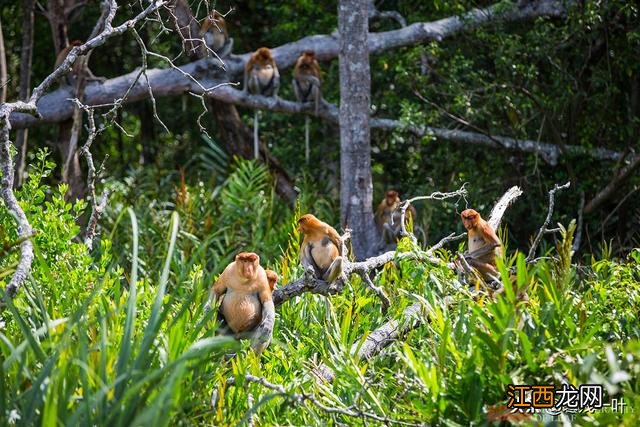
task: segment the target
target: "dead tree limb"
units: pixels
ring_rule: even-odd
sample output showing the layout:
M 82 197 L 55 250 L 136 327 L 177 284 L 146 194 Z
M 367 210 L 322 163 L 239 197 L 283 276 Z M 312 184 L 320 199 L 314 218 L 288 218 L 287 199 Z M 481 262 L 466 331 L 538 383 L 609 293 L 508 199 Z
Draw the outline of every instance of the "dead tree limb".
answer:
M 540 228 L 535 238 L 528 254 L 525 260 L 528 264 L 534 259 L 535 253 L 540 242 L 544 234 L 551 231 L 548 227 L 551 221 L 551 216 L 552 218 L 555 202 L 555 193 L 560 190 L 569 188 L 571 183 L 567 182 L 566 184 L 560 186 L 556 184 L 553 189 L 549 191 L 548 196 L 549 202 L 548 206 L 548 210 L 546 218 L 543 224 Z
M 343 407 L 329 406 L 321 402 L 319 398 L 312 394 L 304 392 L 298 393 L 287 391 L 283 385 L 272 383 L 265 378 L 256 376 L 249 374 L 244 374 L 244 380 L 253 383 L 258 384 L 284 398 L 293 404 L 301 404 L 310 403 L 323 412 L 355 418 L 371 420 L 386 424 L 391 424 L 413 426 L 419 426 L 424 424 L 420 422 L 412 422 L 393 419 L 386 416 L 382 416 L 363 410 L 354 404 L 347 407 Z M 211 403 L 214 408 L 218 406 L 219 395 L 218 390 L 214 390 L 211 400 Z M 238 424 L 240 424 L 249 419 L 256 411 L 258 407 L 250 407 L 245 419 Z M 236 379 L 232 377 L 226 380 L 225 387 L 236 386 Z
M 411 330 L 420 326 L 425 319 L 420 315 L 423 303 L 417 302 L 407 307 L 399 318 L 393 319 L 366 335 L 366 338 L 357 340 L 352 346 L 351 351 L 356 357 L 368 359 L 380 353 L 386 346 L 399 339 Z M 496 230 L 499 225 L 506 210 L 522 193 L 520 187 L 514 186 L 509 189 L 498 201 L 492 210 L 488 221 Z M 331 381 L 335 375 L 331 368 L 322 362 L 313 371 L 315 377 L 325 381 Z M 431 257 L 434 252 L 448 242 L 465 235 L 456 236 L 452 233 L 426 251 L 424 255 Z M 400 254 L 411 258 L 414 252 Z M 426 258 L 426 260 L 436 263 L 439 259 Z M 375 258 L 388 257 L 387 253 Z M 453 268 L 453 263 L 449 263 L 446 267 Z M 460 286 L 455 280 L 452 284 Z
M 48 88 L 69 69 L 79 55 L 86 54 L 92 49 L 105 43 L 108 39 L 121 34 L 141 21 L 167 2 L 163 0 L 152 0 L 149 6 L 133 18 L 116 27 L 111 26 L 117 7 L 115 0 L 109 0 L 107 4 L 110 11 L 105 21 L 103 30 L 96 36 L 80 46 L 73 48 L 67 57 L 57 69 L 43 80 L 33 91 L 28 101 L 18 101 L 0 104 L 0 168 L 2 172 L 2 178 L 0 188 L 0 194 L 8 210 L 15 218 L 17 225 L 18 238 L 23 240 L 20 245 L 20 259 L 13 275 L 5 290 L 10 297 L 14 296 L 29 274 L 33 260 L 33 245 L 29 238 L 33 233 L 31 226 L 13 192 L 13 183 L 15 171 L 13 160 L 10 151 L 10 145 L 11 115 L 15 113 L 27 113 L 38 117 L 38 102 Z

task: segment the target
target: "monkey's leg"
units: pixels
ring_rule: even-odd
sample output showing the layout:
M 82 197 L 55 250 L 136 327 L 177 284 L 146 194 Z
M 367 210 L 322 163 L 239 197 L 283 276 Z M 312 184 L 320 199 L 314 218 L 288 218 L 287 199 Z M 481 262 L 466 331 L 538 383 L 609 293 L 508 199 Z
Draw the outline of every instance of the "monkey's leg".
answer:
M 334 260 L 327 270 L 327 272 L 325 275 L 326 279 L 325 280 L 330 283 L 334 282 L 342 272 L 343 268 L 343 257 L 338 257 L 334 259 Z
M 259 121 L 258 114 L 259 114 L 258 110 L 255 110 L 254 115 L 254 134 L 253 132 L 254 140 L 254 158 L 257 159 L 259 158 L 259 153 L 258 132 Z
M 309 126 L 310 120 L 309 116 L 305 116 L 305 160 L 308 165 L 309 163 L 310 157 L 309 136 Z

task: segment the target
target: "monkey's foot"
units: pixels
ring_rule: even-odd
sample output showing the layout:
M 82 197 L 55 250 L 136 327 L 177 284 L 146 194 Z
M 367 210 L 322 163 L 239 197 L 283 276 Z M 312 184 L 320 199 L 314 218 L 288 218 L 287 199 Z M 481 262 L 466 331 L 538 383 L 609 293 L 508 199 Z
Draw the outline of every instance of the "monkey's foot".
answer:
M 326 280 L 330 283 L 334 282 L 340 275 L 342 273 L 343 269 L 343 258 L 341 257 L 337 257 L 330 266 L 329 269 Z

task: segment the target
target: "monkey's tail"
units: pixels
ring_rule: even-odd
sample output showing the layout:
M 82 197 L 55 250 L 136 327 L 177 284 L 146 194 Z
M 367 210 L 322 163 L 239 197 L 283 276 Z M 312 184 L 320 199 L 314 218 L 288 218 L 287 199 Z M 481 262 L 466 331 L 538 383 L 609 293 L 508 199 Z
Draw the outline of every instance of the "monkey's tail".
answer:
M 259 123 L 258 114 L 259 114 L 258 110 L 254 110 L 254 127 L 253 131 L 254 147 L 254 158 L 257 159 L 259 158 L 259 150 L 258 131 Z
M 307 164 L 309 163 L 310 159 L 310 153 L 309 134 L 309 130 L 310 120 L 309 116 L 305 116 L 305 160 Z

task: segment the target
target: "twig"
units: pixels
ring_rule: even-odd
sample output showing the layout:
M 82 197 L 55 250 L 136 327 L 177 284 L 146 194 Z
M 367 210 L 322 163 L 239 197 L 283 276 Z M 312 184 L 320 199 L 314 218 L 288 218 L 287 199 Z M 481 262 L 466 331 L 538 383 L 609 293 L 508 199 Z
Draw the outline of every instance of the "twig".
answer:
M 375 285 L 367 273 L 361 273 L 360 275 L 365 284 L 381 299 L 382 303 L 382 313 L 385 314 L 390 306 L 390 301 L 388 297 L 382 288 Z
M 95 182 L 97 174 L 90 148 L 94 140 L 97 133 L 96 129 L 93 109 L 85 106 L 76 100 L 78 107 L 83 109 L 87 114 L 89 125 L 89 133 L 86 142 L 80 150 L 80 152 L 86 159 L 88 167 L 88 172 L 87 183 L 90 194 L 92 211 L 88 222 L 85 234 L 84 243 L 90 251 L 91 250 L 96 231 L 97 224 L 99 219 L 105 210 L 109 194 L 109 190 L 105 190 L 100 197 L 100 202 L 97 201 Z
M 15 218 L 17 225 L 18 239 L 24 239 L 20 245 L 20 259 L 13 275 L 5 290 L 10 297 L 14 296 L 29 274 L 33 260 L 33 246 L 28 237 L 32 235 L 33 231 L 12 190 L 15 170 L 10 151 L 11 142 L 10 137 L 11 124 L 10 119 L 11 114 L 15 112 L 29 113 L 39 118 L 37 103 L 47 89 L 65 73 L 81 55 L 85 55 L 96 47 L 105 43 L 108 39 L 121 34 L 138 23 L 160 7 L 166 4 L 166 0 L 152 0 L 149 6 L 135 17 L 126 21 L 118 27 L 111 27 L 117 8 L 116 0 L 109 0 L 103 4 L 107 10 L 103 14 L 104 18 L 103 29 L 100 33 L 83 44 L 72 49 L 62 63 L 35 88 L 26 102 L 21 100 L 0 105 L 0 167 L 2 171 L 2 177 L 0 193 L 8 210 Z
M 400 205 L 400 225 L 401 229 L 400 234 L 403 237 L 409 237 L 415 246 L 417 243 L 417 238 L 411 233 L 407 232 L 405 223 L 406 211 L 412 202 L 420 200 L 443 200 L 455 197 L 464 197 L 468 194 L 464 183 L 459 190 L 452 192 L 445 193 L 441 192 L 435 192 L 427 196 L 419 196 L 403 201 Z
M 247 381 L 258 384 L 273 391 L 278 395 L 286 399 L 293 404 L 300 404 L 311 403 L 320 410 L 329 413 L 341 415 L 356 418 L 365 418 L 387 424 L 392 424 L 412 426 L 419 426 L 424 424 L 392 419 L 388 417 L 365 411 L 355 405 L 348 407 L 336 407 L 325 405 L 315 395 L 305 392 L 299 393 L 287 392 L 283 385 L 272 383 L 263 377 L 259 377 L 249 374 L 245 374 L 244 379 Z M 231 377 L 226 380 L 226 386 L 232 386 L 236 384 L 235 378 Z M 218 393 L 214 392 L 215 402 L 212 397 L 212 405 L 217 406 Z M 252 416 L 251 408 L 249 418 Z
M 565 184 L 560 186 L 556 184 L 552 190 L 550 190 L 548 194 L 549 202 L 548 210 L 546 218 L 543 224 L 540 228 L 536 236 L 528 254 L 525 260 L 528 264 L 534 259 L 537 248 L 544 234 L 549 231 L 548 227 L 553 213 L 555 202 L 555 193 L 560 190 L 570 188 L 570 181 Z

